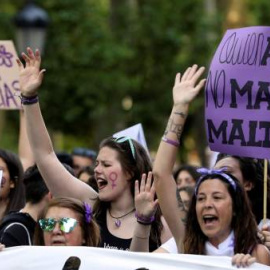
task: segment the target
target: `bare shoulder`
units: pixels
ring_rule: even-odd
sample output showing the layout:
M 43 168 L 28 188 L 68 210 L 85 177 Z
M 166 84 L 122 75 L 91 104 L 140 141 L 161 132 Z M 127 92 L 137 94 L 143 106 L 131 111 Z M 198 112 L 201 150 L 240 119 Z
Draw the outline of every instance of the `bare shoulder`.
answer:
M 251 255 L 257 259 L 255 260 L 259 263 L 264 264 L 270 266 L 270 252 L 267 247 L 262 244 L 258 244 L 254 249 Z

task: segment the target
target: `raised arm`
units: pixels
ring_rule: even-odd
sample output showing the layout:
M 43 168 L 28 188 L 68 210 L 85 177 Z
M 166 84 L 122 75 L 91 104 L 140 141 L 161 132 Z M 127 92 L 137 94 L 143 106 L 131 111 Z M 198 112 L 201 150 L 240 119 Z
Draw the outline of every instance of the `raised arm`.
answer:
M 178 251 L 181 252 L 185 229 L 183 219 L 185 218 L 186 214 L 183 204 L 179 198 L 176 183 L 173 176 L 173 167 L 175 163 L 180 139 L 187 116 L 190 102 L 193 100 L 205 83 L 204 79 L 197 83 L 204 71 L 204 67 L 200 67 L 199 70 L 197 65 L 188 68 L 182 76 L 178 73 L 175 79 L 175 83 L 173 89 L 173 105 L 166 129 L 163 136 L 155 159 L 153 171 L 157 195 L 162 212 L 177 243 Z
M 19 157 L 21 161 L 24 171 L 31 166 L 33 166 L 35 163 L 34 158 L 29 142 L 27 134 L 26 127 L 24 111 L 22 110 L 20 110 L 20 123 L 19 138 L 18 149 Z
M 154 217 L 155 213 L 157 209 L 158 201 L 154 199 L 155 193 L 155 188 L 152 182 L 152 172 L 149 172 L 146 180 L 146 174 L 143 173 L 140 186 L 138 181 L 135 182 L 135 206 L 136 210 L 137 222 L 135 227 L 131 244 L 130 249 L 132 251 L 149 252 L 149 240 L 151 228 L 151 218 Z
M 40 70 L 41 60 L 40 54 L 38 50 L 34 52 L 29 48 L 27 48 L 27 54 L 23 53 L 22 56 L 25 61 L 25 67 L 18 58 L 16 63 L 18 63 L 20 72 L 20 86 L 22 97 L 22 102 L 25 114 L 26 126 L 28 137 L 35 160 L 43 177 L 51 192 L 56 196 L 68 196 L 77 198 L 81 200 L 88 201 L 92 206 L 98 194 L 89 186 L 71 175 L 62 165 L 56 156 L 40 110 L 37 93 L 43 79 L 44 69 Z

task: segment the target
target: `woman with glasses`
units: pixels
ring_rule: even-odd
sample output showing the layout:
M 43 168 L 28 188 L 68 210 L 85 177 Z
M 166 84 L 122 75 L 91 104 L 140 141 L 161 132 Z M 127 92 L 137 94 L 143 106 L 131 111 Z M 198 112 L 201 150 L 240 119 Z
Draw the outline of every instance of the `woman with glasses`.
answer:
M 35 53 L 28 47 L 27 54 L 23 53 L 22 56 L 25 61 L 25 68 L 19 59 L 20 78 L 21 98 L 26 118 L 27 131 L 31 147 L 37 164 L 44 179 L 53 195 L 74 197 L 87 202 L 93 207 L 95 216 L 101 229 L 101 237 L 102 235 L 101 247 L 108 248 L 115 248 L 123 250 L 129 249 L 134 228 L 138 219 L 135 215 L 134 200 L 134 186 L 135 180 L 140 179 L 142 174 L 151 171 L 151 163 L 148 155 L 144 148 L 137 142 L 127 137 L 119 138 L 110 138 L 106 139 L 101 142 L 99 152 L 96 160 L 94 172 L 98 188 L 98 193 L 92 188 L 67 172 L 58 160 L 53 149 L 52 144 L 42 117 L 38 101 L 38 89 L 42 82 L 43 75 L 45 70 L 40 70 L 41 59 L 38 49 Z M 158 210 L 155 219 L 153 222 L 150 244 L 152 250 L 156 248 L 170 237 L 167 227 L 164 230 Z
M 100 240 L 100 234 L 98 225 L 94 220 L 92 210 L 89 204 L 83 203 L 79 200 L 65 197 L 59 197 L 51 200 L 41 215 L 37 225 L 34 237 L 34 245 L 55 246 L 88 246 L 97 247 Z

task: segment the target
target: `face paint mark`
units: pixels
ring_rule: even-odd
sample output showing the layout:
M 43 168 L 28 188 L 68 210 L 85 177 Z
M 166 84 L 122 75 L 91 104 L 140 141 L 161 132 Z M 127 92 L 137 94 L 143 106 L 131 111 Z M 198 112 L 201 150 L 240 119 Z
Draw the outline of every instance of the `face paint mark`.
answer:
M 109 176 L 109 179 L 112 183 L 112 188 L 115 188 L 116 186 L 116 182 L 115 184 L 116 181 L 118 176 L 117 173 L 113 172 L 111 172 Z

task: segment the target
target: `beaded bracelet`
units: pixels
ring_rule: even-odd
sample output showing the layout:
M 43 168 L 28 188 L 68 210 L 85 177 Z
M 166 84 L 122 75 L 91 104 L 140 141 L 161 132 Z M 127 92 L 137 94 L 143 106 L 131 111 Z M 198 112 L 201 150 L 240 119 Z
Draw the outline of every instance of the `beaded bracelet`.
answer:
M 139 216 L 137 212 L 135 212 L 135 217 L 137 218 L 137 222 L 143 225 L 151 225 L 154 220 L 155 220 L 155 216 L 154 215 L 149 218 L 143 217 L 144 216 Z
M 162 141 L 163 141 L 167 143 L 176 147 L 179 147 L 180 143 L 177 141 L 172 140 L 167 138 L 164 136 L 162 137 Z
M 31 105 L 37 103 L 39 101 L 38 96 L 38 95 L 33 96 L 29 97 L 25 96 L 21 94 L 19 97 L 20 97 L 21 101 L 22 104 L 25 105 Z

